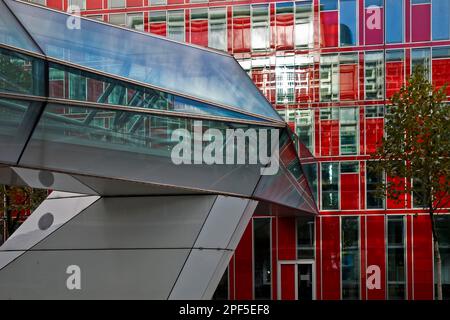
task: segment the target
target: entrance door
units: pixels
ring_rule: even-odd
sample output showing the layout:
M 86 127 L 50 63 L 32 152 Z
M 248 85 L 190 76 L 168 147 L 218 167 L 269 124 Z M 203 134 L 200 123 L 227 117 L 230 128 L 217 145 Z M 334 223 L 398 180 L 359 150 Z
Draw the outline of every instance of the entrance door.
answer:
M 314 260 L 299 260 L 297 261 L 279 261 L 278 286 L 278 300 L 311 300 L 315 299 L 315 275 Z

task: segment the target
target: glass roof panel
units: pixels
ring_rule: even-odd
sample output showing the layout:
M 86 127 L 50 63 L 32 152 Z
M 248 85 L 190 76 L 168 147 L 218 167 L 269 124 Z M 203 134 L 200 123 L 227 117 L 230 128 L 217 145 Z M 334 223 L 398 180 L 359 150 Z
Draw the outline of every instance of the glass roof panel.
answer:
M 38 47 L 34 44 L 32 40 L 23 28 L 19 23 L 14 17 L 10 11 L 3 2 L 0 1 L 0 43 L 16 47 L 30 51 L 43 54 Z
M 50 98 L 66 99 L 90 102 L 125 106 L 133 108 L 153 109 L 163 111 L 171 111 L 189 114 L 197 114 L 207 116 L 217 116 L 232 119 L 258 121 L 267 122 L 266 120 L 254 117 L 234 111 L 218 107 L 205 103 L 166 93 L 157 90 L 131 84 L 118 80 L 54 63 L 50 63 L 49 78 L 50 78 L 49 91 Z M 2 89 L 0 78 L 0 90 Z M 70 90 L 64 90 L 67 86 Z
M 66 14 L 10 0 L 5 0 L 42 49 L 48 56 L 103 72 L 130 79 L 206 101 L 229 106 L 273 119 L 281 120 L 276 111 L 259 91 L 245 72 L 233 57 L 159 38 L 154 36 L 123 29 L 97 22 L 83 19 L 78 30 L 75 24 L 70 24 L 72 17 Z

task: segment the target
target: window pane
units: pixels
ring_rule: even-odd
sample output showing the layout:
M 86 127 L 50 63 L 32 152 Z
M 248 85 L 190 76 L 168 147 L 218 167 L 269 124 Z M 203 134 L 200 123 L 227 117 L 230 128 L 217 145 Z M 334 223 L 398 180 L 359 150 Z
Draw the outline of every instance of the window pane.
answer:
M 339 98 L 339 64 L 338 55 L 325 55 L 321 56 L 320 67 L 320 97 L 321 101 L 337 101 Z
M 121 8 L 125 7 L 125 0 L 109 0 L 110 6 L 110 8 Z
M 358 127 L 357 123 L 358 117 L 358 108 L 340 108 L 340 146 L 342 155 L 352 155 L 357 154 L 358 144 Z
M 75 6 L 81 9 L 81 10 L 85 10 L 86 8 L 86 0 L 70 0 L 69 2 L 69 6 Z M 41 3 L 44 4 L 45 6 L 45 3 Z M 41 1 L 44 2 L 46 1 Z
M 357 9 L 356 0 L 340 0 L 340 45 L 343 46 L 356 45 L 357 29 L 357 14 L 356 7 Z
M 226 13 L 225 8 L 211 8 L 209 12 L 209 47 L 225 51 L 227 50 L 227 28 Z
M 383 52 L 369 52 L 365 54 L 365 91 L 366 99 L 371 100 L 380 99 L 384 99 L 384 63 Z
M 342 217 L 341 223 L 342 231 L 341 237 L 342 255 L 342 299 L 360 299 L 360 292 L 359 249 L 359 217 Z
M 298 110 L 296 120 L 296 132 L 300 140 L 309 150 L 312 154 L 314 151 L 314 143 L 313 139 L 314 127 L 314 110 Z
M 167 2 L 167 0 L 150 0 L 150 4 L 154 6 L 159 5 L 165 5 Z M 193 2 L 192 0 L 190 1 Z
M 269 24 L 268 5 L 253 5 L 252 8 L 252 35 L 251 39 L 252 43 L 252 50 L 264 50 L 268 48 L 269 44 Z
M 359 162 L 341 162 L 341 173 L 358 173 L 359 171 Z
M 295 12 L 295 45 L 298 47 L 312 47 L 314 39 L 313 38 L 314 34 L 313 17 L 313 10 L 312 1 L 306 1 L 302 2 L 297 2 Z
M 431 75 L 430 71 L 431 67 L 431 52 L 430 48 L 422 48 L 420 49 L 412 49 L 411 57 L 412 65 L 412 72 L 414 72 L 416 67 L 420 65 L 425 69 L 427 75 L 429 79 Z
M 450 299 L 450 215 L 437 215 L 435 218 L 436 225 L 439 242 L 439 247 L 441 258 L 441 281 L 442 287 L 443 299 L 448 300 Z M 435 270 L 435 279 L 437 275 L 437 270 Z M 437 264 L 435 261 L 435 269 L 437 268 Z
M 320 9 L 321 11 L 330 10 L 337 10 L 338 8 L 338 0 L 320 0 Z
M 124 14 L 110 14 L 109 17 L 109 23 L 120 26 L 126 26 L 126 15 Z
M 127 27 L 141 31 L 144 31 L 143 14 L 141 13 L 138 13 L 134 14 L 128 14 L 127 17 Z
M 433 40 L 446 40 L 450 39 L 450 1 L 446 0 L 432 0 L 432 22 Z
M 20 155 L 31 132 L 34 123 L 37 119 L 40 113 L 42 106 L 40 102 L 33 102 L 0 98 L 0 161 L 15 164 L 19 159 Z
M 404 19 L 403 0 L 386 0 L 386 43 L 399 43 L 403 42 L 403 21 Z
M 18 53 L 5 49 L 0 48 L 0 92 L 19 93 L 33 95 L 44 96 L 44 62 L 38 59 L 34 58 Z
M 382 173 L 376 170 L 374 164 L 368 160 L 366 163 L 366 195 L 367 209 L 380 209 L 384 208 L 384 197 L 382 197 L 379 191 L 380 184 L 384 181 Z
M 406 281 L 405 276 L 406 272 L 405 267 L 405 254 L 404 231 L 404 216 L 387 216 L 387 231 L 388 235 L 387 240 L 387 265 L 388 299 L 399 300 L 405 299 L 405 283 Z
M 304 164 L 303 166 L 303 170 L 306 177 L 317 204 L 318 194 L 318 177 L 317 166 L 319 166 L 315 163 L 312 163 L 308 164 Z
M 270 238 L 271 230 L 271 218 L 253 218 L 254 242 L 254 285 L 255 299 L 271 299 L 271 242 Z
M 183 42 L 185 41 L 185 31 L 184 14 L 184 10 L 179 10 L 177 11 L 168 11 L 168 38 L 178 41 Z
M 335 210 L 339 209 L 339 187 L 338 183 L 339 177 L 339 162 L 331 162 L 329 163 L 321 163 L 322 171 L 321 169 L 322 177 L 322 210 Z
M 314 231 L 315 227 L 315 222 L 314 224 L 315 218 L 313 217 L 297 217 L 297 259 L 314 259 L 314 254 L 315 250 L 314 245 L 314 239 L 315 235 Z
M 276 87 L 277 103 L 281 104 L 292 103 L 294 102 L 294 89 L 295 85 L 294 70 L 294 56 L 288 57 L 276 57 Z

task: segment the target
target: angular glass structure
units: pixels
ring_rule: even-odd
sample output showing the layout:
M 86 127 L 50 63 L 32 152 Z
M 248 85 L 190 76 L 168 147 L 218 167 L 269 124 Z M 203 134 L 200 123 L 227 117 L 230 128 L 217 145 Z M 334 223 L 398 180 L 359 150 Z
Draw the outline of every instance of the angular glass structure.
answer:
M 304 148 L 234 58 L 222 53 L 104 24 L 82 18 L 78 28 L 70 20 L 80 18 L 18 1 L 0 0 L 0 183 L 20 184 L 60 191 L 53 194 L 0 249 L 0 292 L 0 297 L 34 297 L 32 293 L 44 291 L 44 297 L 74 298 L 70 293 L 60 291 L 58 279 L 47 273 L 38 281 L 31 277 L 22 287 L 32 288 L 27 293 L 16 291 L 13 279 L 35 260 L 52 269 L 62 267 L 74 256 L 95 275 L 97 264 L 112 264 L 107 276 L 116 279 L 123 269 L 129 271 L 127 285 L 118 285 L 116 294 L 100 289 L 108 278 L 95 277 L 94 285 L 79 297 L 121 297 L 131 291 L 133 297 L 174 298 L 207 298 L 211 296 L 251 216 L 260 201 L 282 208 L 295 215 L 314 215 L 318 211 L 298 151 Z M 129 260 L 153 268 L 157 284 L 128 286 L 136 282 L 140 273 Z M 83 244 L 77 238 L 81 232 L 87 235 Z M 120 225 L 125 230 L 118 238 L 116 228 Z M 195 284 L 188 282 L 197 278 Z

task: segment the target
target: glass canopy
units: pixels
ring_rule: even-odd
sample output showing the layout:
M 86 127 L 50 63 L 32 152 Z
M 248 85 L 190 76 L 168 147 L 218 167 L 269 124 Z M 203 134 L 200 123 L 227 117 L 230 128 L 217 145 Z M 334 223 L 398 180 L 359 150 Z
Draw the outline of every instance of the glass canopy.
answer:
M 17 166 L 58 172 L 66 174 L 162 186 L 176 190 L 229 195 L 265 201 L 309 214 L 318 213 L 304 170 L 298 156 L 298 142 L 292 139 L 292 133 L 235 60 L 227 55 L 87 20 L 82 21 L 81 30 L 70 30 L 66 24 L 68 15 L 18 1 L 0 0 L 0 165 Z M 173 150 L 179 141 L 173 140 L 173 134 L 180 128 L 203 147 L 208 147 L 207 132 L 214 132 L 225 138 L 221 147 L 213 152 L 228 156 L 229 146 L 233 157 L 243 150 L 245 162 L 208 164 L 204 162 L 184 164 L 174 162 Z M 279 170 L 273 175 L 263 175 L 269 164 L 247 161 L 254 155 L 261 155 L 260 145 L 254 142 L 263 128 L 270 141 L 269 153 L 279 153 Z M 257 132 L 256 136 L 243 136 L 243 144 L 235 143 L 239 138 L 227 134 L 239 132 Z M 278 146 L 271 139 L 275 131 L 278 138 Z M 192 157 L 198 154 L 193 146 Z
M 5 0 L 20 21 L 47 56 L 110 74 L 134 80 L 177 93 L 200 99 L 212 103 L 231 107 L 258 115 L 281 121 L 280 117 L 242 69 L 234 58 L 228 55 L 178 43 L 150 35 L 107 25 L 97 21 L 83 19 L 79 29 L 65 27 L 70 15 L 10 0 Z

